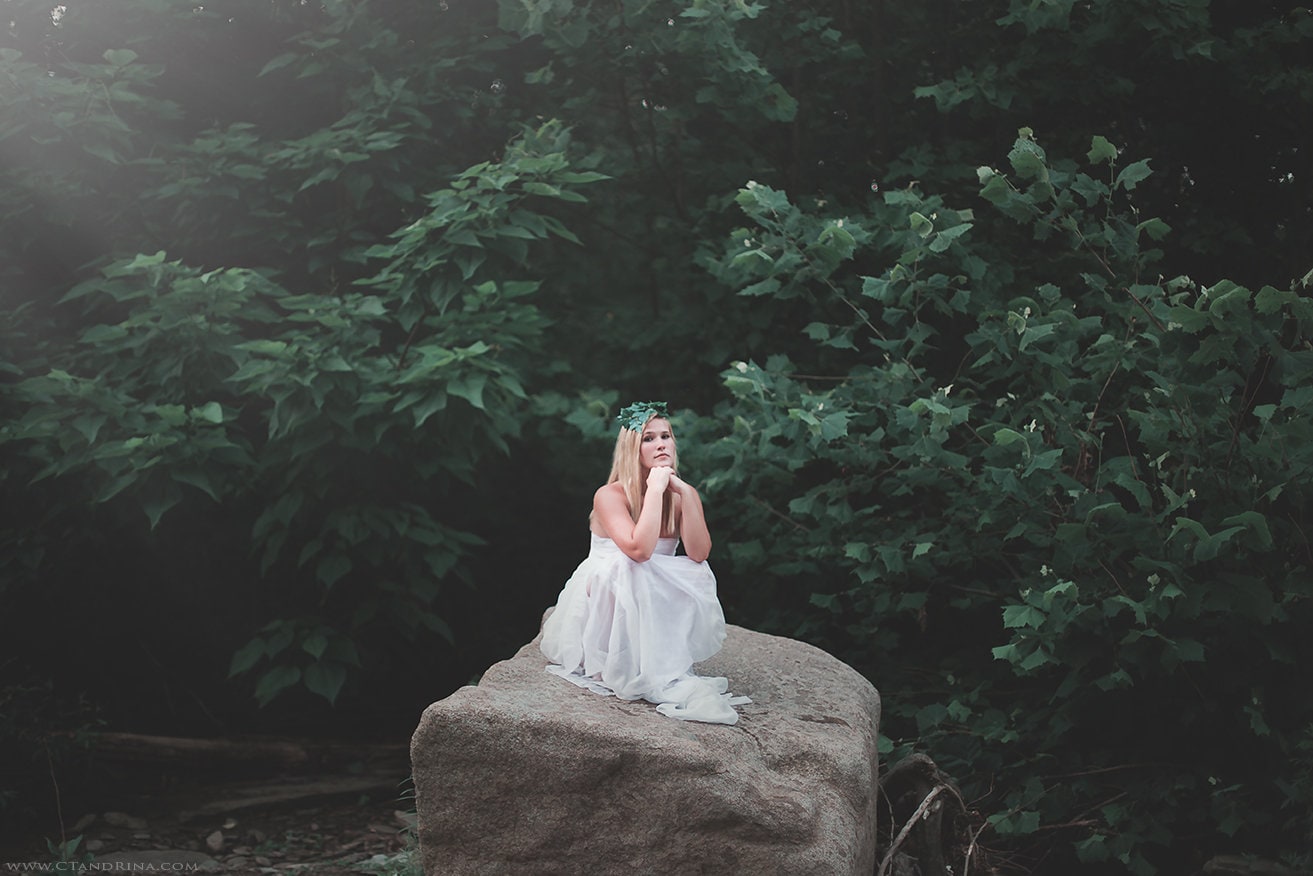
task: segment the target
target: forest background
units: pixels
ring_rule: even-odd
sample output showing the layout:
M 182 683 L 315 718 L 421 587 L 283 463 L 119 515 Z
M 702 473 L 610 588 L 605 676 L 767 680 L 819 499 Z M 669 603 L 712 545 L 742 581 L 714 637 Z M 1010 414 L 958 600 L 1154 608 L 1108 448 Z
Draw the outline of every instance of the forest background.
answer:
M 617 406 L 638 398 L 670 399 L 685 473 L 706 498 L 722 598 L 730 621 L 819 644 L 865 673 L 884 696 L 883 758 L 924 750 L 960 782 L 1000 863 L 1052 872 L 1190 873 L 1215 852 L 1255 853 L 1313 867 L 1313 701 L 1299 671 L 1313 662 L 1308 490 L 1312 460 L 1313 16 L 1306 6 L 1250 0 L 791 0 L 433 0 L 188 0 L 8 0 L 0 40 L 0 473 L 0 639 L 0 817 L 9 822 L 48 804 L 47 751 L 70 763 L 57 731 L 103 728 L 161 733 L 310 732 L 403 739 L 423 709 L 525 642 L 583 551 L 590 493 L 605 477 Z

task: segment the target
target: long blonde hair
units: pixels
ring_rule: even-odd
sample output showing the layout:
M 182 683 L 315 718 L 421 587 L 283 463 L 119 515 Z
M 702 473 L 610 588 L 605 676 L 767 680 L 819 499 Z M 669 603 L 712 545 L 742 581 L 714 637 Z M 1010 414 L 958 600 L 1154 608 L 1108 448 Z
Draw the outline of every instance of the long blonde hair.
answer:
M 646 492 L 640 458 L 642 434 L 648 423 L 655 419 L 668 419 L 653 411 L 644 421 L 643 426 L 636 431 L 625 426 L 620 427 L 614 448 L 612 465 L 607 484 L 619 482 L 625 492 L 632 520 L 638 522 Z M 661 534 L 676 531 L 675 509 L 671 493 L 667 491 L 662 497 Z M 678 473 L 678 458 L 677 443 L 671 427 L 671 469 Z

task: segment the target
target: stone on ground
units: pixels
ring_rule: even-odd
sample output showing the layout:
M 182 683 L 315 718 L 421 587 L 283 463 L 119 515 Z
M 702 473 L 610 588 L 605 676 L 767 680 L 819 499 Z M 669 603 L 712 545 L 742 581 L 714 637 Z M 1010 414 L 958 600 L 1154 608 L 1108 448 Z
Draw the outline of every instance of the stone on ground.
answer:
M 569 874 L 787 874 L 791 876 L 869 875 L 874 869 L 879 697 L 872 685 L 852 668 L 813 646 L 732 626 L 722 653 L 698 667 L 699 674 L 728 676 L 731 693 L 753 697 L 734 726 L 679 721 L 659 715 L 651 704 L 598 696 L 547 673 L 537 639 L 486 672 L 479 684 L 462 688 L 426 710 L 411 742 L 419 839 L 425 874 L 448 876 L 467 874 Z

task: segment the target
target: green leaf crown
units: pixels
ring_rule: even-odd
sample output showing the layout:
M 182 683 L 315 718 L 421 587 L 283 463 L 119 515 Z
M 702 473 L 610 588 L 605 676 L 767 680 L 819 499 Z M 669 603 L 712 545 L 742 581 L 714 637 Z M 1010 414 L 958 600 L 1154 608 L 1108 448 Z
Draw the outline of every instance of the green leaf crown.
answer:
M 635 431 L 641 431 L 644 425 L 651 416 L 655 416 L 668 419 L 669 415 L 666 401 L 644 401 L 633 403 L 621 409 L 616 418 L 622 427 Z

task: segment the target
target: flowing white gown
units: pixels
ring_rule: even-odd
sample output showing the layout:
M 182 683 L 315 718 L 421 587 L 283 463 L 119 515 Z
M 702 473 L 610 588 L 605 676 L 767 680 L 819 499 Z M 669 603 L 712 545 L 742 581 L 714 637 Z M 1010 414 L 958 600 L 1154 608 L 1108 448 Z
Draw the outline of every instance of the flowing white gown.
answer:
M 661 537 L 651 558 L 643 563 L 632 560 L 612 540 L 592 533 L 590 553 L 565 584 L 554 610 L 544 623 L 541 650 L 551 663 L 546 670 L 593 692 L 629 700 L 644 699 L 654 703 L 662 714 L 685 720 L 733 724 L 739 719 L 734 706 L 752 701 L 746 697 L 731 697 L 726 679 L 693 675 L 692 665 L 718 653 L 726 635 L 724 615 L 716 595 L 716 580 L 709 566 L 675 554 L 678 539 Z

